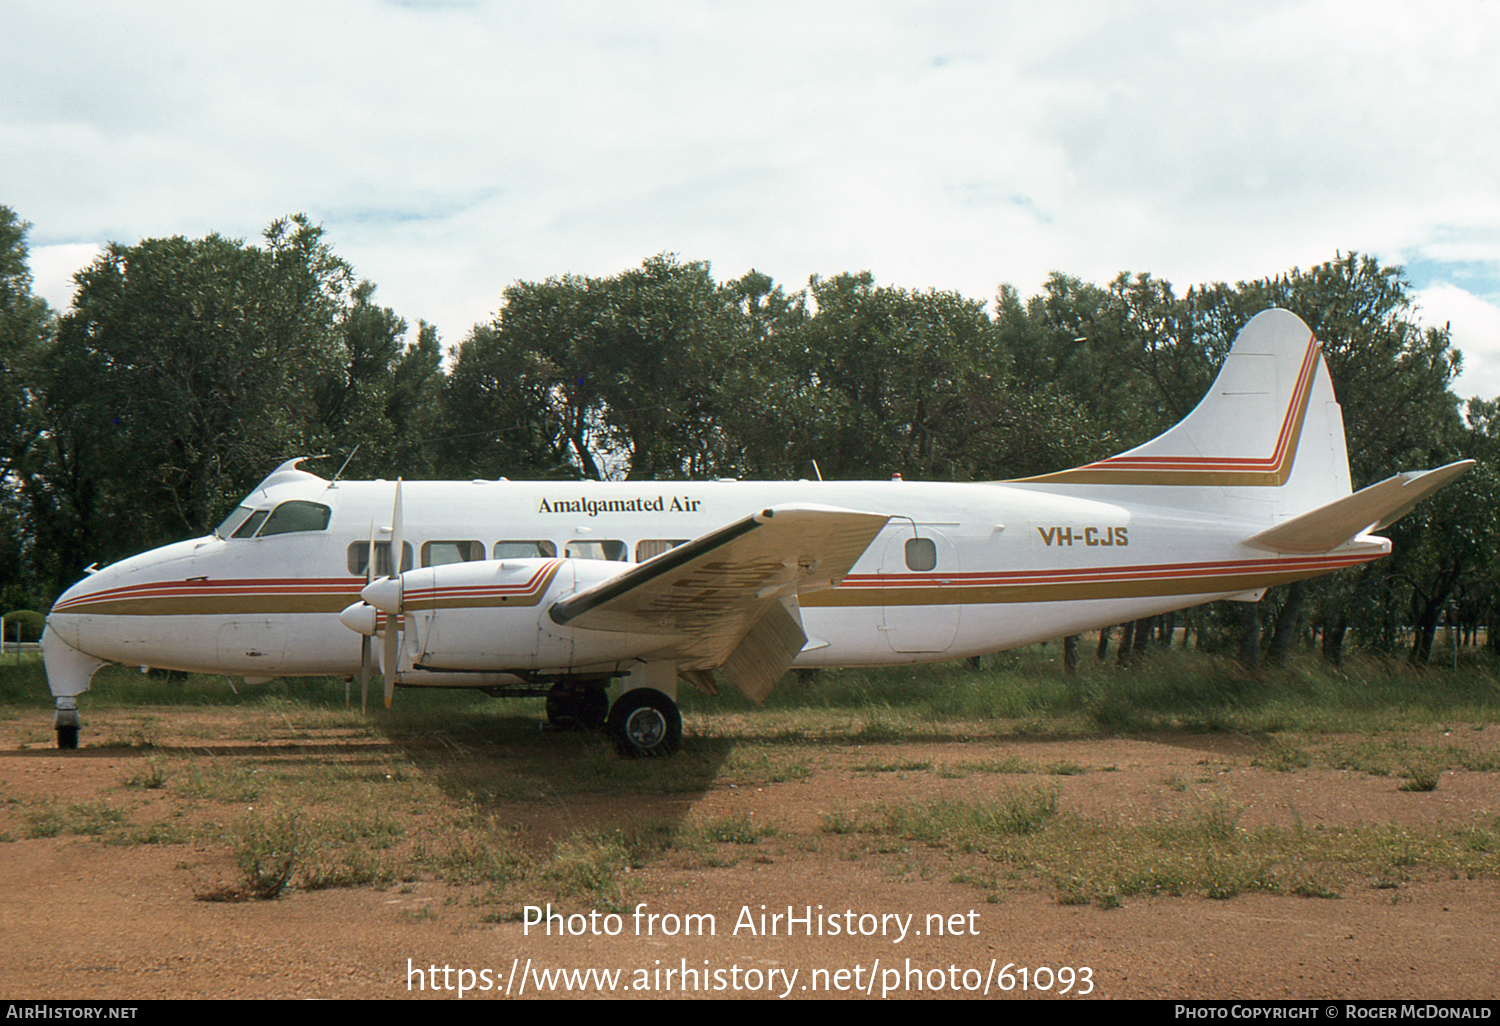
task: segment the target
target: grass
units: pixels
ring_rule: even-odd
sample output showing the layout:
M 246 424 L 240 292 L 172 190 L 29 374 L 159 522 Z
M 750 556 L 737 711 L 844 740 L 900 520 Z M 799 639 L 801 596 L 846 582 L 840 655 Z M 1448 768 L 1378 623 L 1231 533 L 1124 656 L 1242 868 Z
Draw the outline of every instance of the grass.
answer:
M 823 831 L 839 836 L 863 835 L 878 840 L 881 850 L 899 850 L 891 841 L 919 842 L 981 857 L 976 866 L 962 871 L 962 880 L 996 894 L 1018 886 L 1049 890 L 1060 904 L 1093 904 L 1103 909 L 1117 908 L 1133 897 L 1195 895 L 1218 900 L 1255 892 L 1331 899 L 1359 880 L 1376 887 L 1400 887 L 1415 867 L 1459 877 L 1500 875 L 1500 831 L 1475 827 L 1407 829 L 1377 825 L 1311 831 L 1268 828 L 1249 830 L 1240 825 L 1242 809 L 1215 795 L 1183 805 L 1175 814 L 1147 825 L 1124 826 L 1057 811 L 1055 797 L 1044 789 L 1027 788 L 995 801 L 878 807 L 855 813 L 840 811 L 824 818 Z
M 900 753 L 903 746 L 933 742 L 1233 732 L 1257 743 L 1256 764 L 1279 773 L 1328 768 L 1388 778 L 1404 791 L 1432 791 L 1450 772 L 1496 772 L 1500 760 L 1484 731 L 1500 719 L 1500 690 L 1486 665 L 1416 673 L 1378 658 L 1352 658 L 1337 671 L 1310 660 L 1254 677 L 1222 660 L 1180 652 L 1163 653 L 1135 671 L 1096 666 L 1066 682 L 1053 646 L 1026 650 L 983 672 L 961 664 L 824 672 L 810 685 L 789 677 L 759 710 L 731 691 L 714 698 L 683 688 L 684 753 L 673 760 L 625 762 L 597 735 L 536 734 L 541 701 L 499 703 L 472 692 L 400 692 L 394 711 L 345 709 L 341 680 L 284 680 L 232 691 L 223 678 L 168 679 L 107 667 L 84 700 L 84 745 L 127 761 L 115 789 L 90 802 L 9 798 L 0 808 L 0 841 L 77 836 L 111 844 L 190 844 L 220 853 L 222 869 L 197 890 L 205 899 L 252 900 L 333 887 L 393 887 L 424 879 L 467 890 L 490 921 L 506 921 L 520 896 L 572 907 L 627 908 L 641 868 L 657 864 L 709 868 L 813 849 L 848 859 L 897 855 L 901 874 L 922 876 L 941 871 L 998 899 L 1017 887 L 1043 890 L 1060 902 L 1111 909 L 1141 896 L 1190 894 L 1219 899 L 1257 892 L 1330 900 L 1358 885 L 1398 890 L 1419 873 L 1500 877 L 1500 823 L 1401 830 L 1381 823 L 1326 830 L 1245 828 L 1237 805 L 1177 774 L 1162 783 L 1177 807 L 1151 822 L 1131 825 L 1081 817 L 1058 802 L 1063 779 L 1116 768 L 1011 755 L 944 763 Z M 706 817 L 642 809 L 687 809 L 708 790 L 798 785 L 826 769 L 832 753 L 868 745 L 885 750 L 841 763 L 864 779 L 973 779 L 978 801 L 898 801 L 827 811 L 810 835 L 741 815 Z M 0 666 L 0 710 L 23 746 L 51 747 L 50 700 L 39 660 Z

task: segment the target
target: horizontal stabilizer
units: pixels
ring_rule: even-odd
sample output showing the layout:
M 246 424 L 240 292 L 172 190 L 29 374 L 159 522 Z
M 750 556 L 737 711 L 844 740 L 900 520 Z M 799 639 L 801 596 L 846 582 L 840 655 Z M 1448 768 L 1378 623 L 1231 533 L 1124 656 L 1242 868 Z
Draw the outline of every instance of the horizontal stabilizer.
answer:
M 1245 540 L 1245 544 L 1271 552 L 1318 553 L 1330 551 L 1363 531 L 1383 528 L 1405 516 L 1415 505 L 1473 467 L 1476 461 L 1464 460 L 1433 470 L 1401 473 L 1350 495 L 1293 518 Z

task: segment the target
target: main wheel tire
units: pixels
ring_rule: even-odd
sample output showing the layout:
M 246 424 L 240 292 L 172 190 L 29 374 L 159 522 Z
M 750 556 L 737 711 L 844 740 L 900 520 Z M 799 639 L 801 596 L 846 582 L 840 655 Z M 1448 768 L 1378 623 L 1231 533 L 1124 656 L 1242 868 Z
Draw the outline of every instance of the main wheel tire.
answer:
M 56 727 L 58 749 L 65 750 L 77 750 L 79 740 L 79 727 L 75 725 Z
M 681 716 L 676 704 L 664 694 L 651 688 L 639 688 L 627 692 L 616 701 L 608 716 L 609 731 L 620 755 L 629 758 L 645 758 L 669 756 L 679 751 L 681 740 Z

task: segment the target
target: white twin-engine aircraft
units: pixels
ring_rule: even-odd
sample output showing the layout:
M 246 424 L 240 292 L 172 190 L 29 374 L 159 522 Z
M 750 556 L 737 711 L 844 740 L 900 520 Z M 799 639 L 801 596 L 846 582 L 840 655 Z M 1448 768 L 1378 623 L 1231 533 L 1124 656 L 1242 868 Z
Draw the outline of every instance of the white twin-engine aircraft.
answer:
M 1270 309 L 1245 325 L 1208 395 L 1186 419 L 1156 439 L 1116 457 L 1049 475 L 1006 483 L 826 482 L 331 482 L 283 463 L 210 536 L 169 545 L 92 572 L 60 597 L 49 614 L 43 644 L 60 748 L 77 747 L 77 700 L 99 667 L 111 662 L 265 680 L 281 675 L 368 675 L 377 654 L 388 706 L 394 686 L 479 688 L 495 695 L 544 695 L 554 723 L 608 728 L 624 755 L 668 755 L 679 746 L 678 680 L 713 691 L 715 669 L 759 702 L 789 668 L 917 663 L 993 652 L 1221 599 L 1257 600 L 1267 587 L 1364 563 L 1389 553 L 1390 541 L 1371 534 L 1465 471 L 1473 461 L 1395 476 L 1351 495 L 1342 419 L 1317 342 L 1293 313 Z

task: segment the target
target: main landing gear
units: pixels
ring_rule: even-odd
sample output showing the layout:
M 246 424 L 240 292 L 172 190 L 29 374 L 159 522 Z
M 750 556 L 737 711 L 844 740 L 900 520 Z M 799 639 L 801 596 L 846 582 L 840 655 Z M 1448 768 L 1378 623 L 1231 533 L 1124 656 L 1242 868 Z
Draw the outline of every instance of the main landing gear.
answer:
M 627 758 L 660 757 L 672 755 L 679 750 L 681 741 L 681 716 L 675 702 L 663 693 L 650 688 L 638 688 L 624 693 L 614 704 L 608 715 L 608 730 L 619 753 Z
M 606 730 L 619 753 L 626 758 L 647 758 L 669 756 L 679 751 L 681 740 L 681 716 L 674 699 L 653 687 L 637 687 L 623 693 L 612 706 L 601 683 L 564 681 L 553 685 L 546 696 L 546 708 L 549 725 L 558 730 Z

